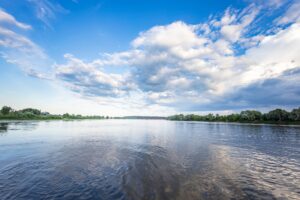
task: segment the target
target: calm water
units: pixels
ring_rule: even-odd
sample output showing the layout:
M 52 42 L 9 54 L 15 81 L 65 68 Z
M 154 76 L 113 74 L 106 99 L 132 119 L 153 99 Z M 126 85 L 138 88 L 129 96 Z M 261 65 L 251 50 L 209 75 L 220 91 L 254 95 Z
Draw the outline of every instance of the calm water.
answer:
M 296 199 L 300 200 L 300 127 L 257 125 L 249 125 L 218 123 L 184 122 L 178 122 L 159 120 L 96 120 L 94 121 L 62 121 L 40 122 L 0 122 L 0 199 L 150 199 Z

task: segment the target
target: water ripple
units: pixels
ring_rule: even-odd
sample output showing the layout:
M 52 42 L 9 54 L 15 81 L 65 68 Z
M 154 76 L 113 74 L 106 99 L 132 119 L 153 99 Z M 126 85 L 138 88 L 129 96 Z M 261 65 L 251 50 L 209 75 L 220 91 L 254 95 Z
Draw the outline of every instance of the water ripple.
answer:
M 159 121 L 143 121 L 110 120 L 106 121 L 51 122 L 38 123 L 32 126 L 32 122 L 28 122 L 28 128 L 23 124 L 7 124 L 6 136 L 0 139 L 0 199 L 121 199 L 182 199 L 186 200 L 195 199 L 300 199 L 300 132 L 298 128 L 292 127 L 260 126 L 251 126 L 234 124 L 194 123 Z

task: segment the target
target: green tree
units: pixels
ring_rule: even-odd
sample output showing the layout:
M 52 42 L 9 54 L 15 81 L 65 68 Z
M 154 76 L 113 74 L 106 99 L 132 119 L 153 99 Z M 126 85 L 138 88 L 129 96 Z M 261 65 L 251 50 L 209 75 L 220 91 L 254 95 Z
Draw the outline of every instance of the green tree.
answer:
M 66 113 L 64 115 L 63 113 L 63 118 L 70 118 L 70 114 Z
M 12 108 L 7 106 L 3 106 L 1 110 L 1 113 L 4 115 L 8 115 L 13 109 Z
M 226 121 L 229 121 L 236 122 L 240 120 L 240 115 L 238 114 L 231 114 L 224 117 L 225 119 L 226 117 Z
M 242 111 L 240 114 L 241 119 L 247 121 L 257 121 L 262 119 L 262 113 L 258 111 L 252 110 L 245 110 L 247 111 Z
M 289 119 L 289 113 L 286 111 L 282 109 L 277 109 L 270 111 L 266 116 L 268 120 L 277 121 L 285 121 Z
M 209 121 L 214 121 L 215 119 L 214 115 L 210 113 L 211 114 L 206 115 L 206 119 Z
M 294 109 L 292 110 L 289 115 L 289 119 L 295 121 L 300 121 L 300 107 L 296 109 Z
M 41 115 L 41 111 L 37 109 L 31 108 L 28 108 L 21 110 L 21 112 L 26 113 L 31 113 L 35 115 Z

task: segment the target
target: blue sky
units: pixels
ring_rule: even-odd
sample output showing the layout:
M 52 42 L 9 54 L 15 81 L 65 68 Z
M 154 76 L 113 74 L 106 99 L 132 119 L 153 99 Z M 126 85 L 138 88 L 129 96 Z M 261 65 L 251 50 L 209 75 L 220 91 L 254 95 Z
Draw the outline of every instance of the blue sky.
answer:
M 245 0 L 227 1 L 209 0 L 211 1 L 131 0 L 114 1 L 110 0 L 97 1 L 69 0 L 60 1 L 38 0 L 0 0 L 0 105 L 8 105 L 18 109 L 26 107 L 34 107 L 54 113 L 66 113 L 121 115 L 167 115 L 182 112 L 204 113 L 211 112 L 228 113 L 248 109 L 258 109 L 264 111 L 277 107 L 289 109 L 300 105 L 300 91 L 299 87 L 300 73 L 300 2 L 285 0 L 249 1 Z

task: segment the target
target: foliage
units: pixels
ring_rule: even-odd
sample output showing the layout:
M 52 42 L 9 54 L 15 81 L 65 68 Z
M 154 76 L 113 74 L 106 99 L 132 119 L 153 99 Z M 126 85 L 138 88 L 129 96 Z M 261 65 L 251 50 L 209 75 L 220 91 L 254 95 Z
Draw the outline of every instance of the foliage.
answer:
M 61 115 L 55 115 L 51 114 L 48 112 L 41 112 L 40 110 L 33 108 L 28 108 L 20 110 L 17 111 L 12 109 L 13 108 L 4 105 L 0 111 L 0 121 L 1 119 L 12 120 L 50 120 L 59 119 L 63 120 L 76 119 L 104 119 L 107 117 L 101 116 L 87 116 L 68 114 L 68 113 Z
M 293 109 L 290 114 L 289 117 L 290 120 L 300 121 L 300 107 L 297 109 Z
M 273 110 L 266 114 L 266 116 L 267 120 L 274 121 L 285 121 L 289 120 L 289 117 L 290 113 L 284 110 L 280 109 L 277 109 Z
M 41 113 L 41 111 L 37 109 L 31 108 L 27 108 L 22 110 L 19 112 L 26 113 L 31 113 L 35 115 L 40 115 Z
M 4 115 L 8 115 L 12 110 L 12 108 L 7 106 L 3 106 L 1 110 L 1 114 Z
M 168 117 L 169 120 L 188 121 L 211 121 L 238 122 L 242 122 L 267 123 L 271 122 L 269 123 L 294 122 L 300 122 L 300 107 L 296 109 L 294 109 L 290 112 L 286 111 L 287 110 L 279 109 L 271 110 L 270 112 L 263 114 L 261 112 L 254 110 L 248 110 L 240 112 L 239 114 L 237 113 L 226 115 L 213 114 L 203 115 L 199 115 L 191 114 L 185 115 L 181 114 L 175 115 Z

